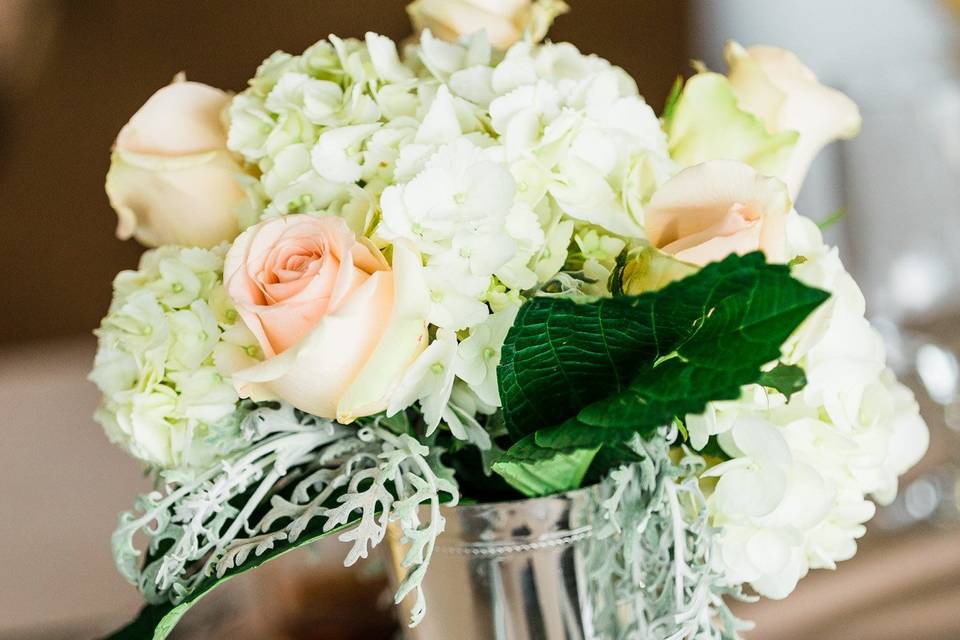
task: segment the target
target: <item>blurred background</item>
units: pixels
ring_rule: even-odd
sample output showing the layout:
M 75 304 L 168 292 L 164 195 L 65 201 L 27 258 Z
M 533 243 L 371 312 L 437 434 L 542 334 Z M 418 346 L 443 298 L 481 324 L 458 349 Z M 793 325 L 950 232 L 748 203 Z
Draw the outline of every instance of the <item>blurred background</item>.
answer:
M 108 542 L 117 515 L 148 485 L 136 463 L 110 445 L 90 418 L 98 393 L 85 379 L 96 346 L 91 332 L 107 308 L 114 273 L 135 265 L 142 248 L 114 238 L 115 218 L 102 191 L 111 142 L 122 125 L 151 94 L 183 69 L 189 78 L 239 91 L 262 59 L 278 48 L 297 53 L 329 33 L 356 37 L 371 29 L 400 40 L 409 33 L 403 0 L 272 0 L 268 3 L 219 0 L 0 0 L 0 301 L 0 428 L 0 640 L 92 637 L 133 615 L 140 596 L 114 572 Z M 864 132 L 852 142 L 828 148 L 814 167 L 797 207 L 816 221 L 845 206 L 847 214 L 829 233 L 867 294 L 872 318 L 885 332 L 894 366 L 915 387 L 934 435 L 929 458 L 905 484 L 900 500 L 878 516 L 856 559 L 831 572 L 814 572 L 786 602 L 761 602 L 740 611 L 759 623 L 751 639 L 851 638 L 941 640 L 960 638 L 960 524 L 957 463 L 960 459 L 960 204 L 960 1 L 940 0 L 808 0 L 801 4 L 758 0 L 568 0 L 574 11 L 558 20 L 551 34 L 627 68 L 658 112 L 677 72 L 688 73 L 692 57 L 722 70 L 721 48 L 727 38 L 794 49 L 825 81 L 849 93 L 864 111 Z M 342 551 L 334 541 L 240 579 L 188 616 L 180 638 L 389 638 L 392 621 L 375 571 L 343 573 L 335 569 Z

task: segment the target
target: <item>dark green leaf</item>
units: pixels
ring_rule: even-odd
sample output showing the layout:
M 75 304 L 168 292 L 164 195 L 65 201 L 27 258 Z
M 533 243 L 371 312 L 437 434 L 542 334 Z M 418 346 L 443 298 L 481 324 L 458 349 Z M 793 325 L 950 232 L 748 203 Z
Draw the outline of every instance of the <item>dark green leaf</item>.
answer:
M 776 390 L 789 398 L 795 393 L 803 389 L 806 385 L 807 381 L 804 370 L 800 367 L 795 365 L 787 365 L 780 363 L 775 368 L 770 371 L 765 372 L 760 376 L 759 384 Z
M 503 346 L 498 378 L 506 426 L 516 440 L 541 428 L 559 424 L 575 416 L 581 408 L 614 392 L 625 388 L 641 363 L 661 353 L 658 340 L 676 343 L 689 331 L 689 327 L 661 326 L 649 313 L 652 299 L 645 296 L 602 299 L 586 305 L 561 298 L 534 298 L 521 308 Z
M 704 447 L 696 452 L 701 456 L 717 458 L 723 461 L 730 460 L 731 458 L 729 454 L 720 446 L 718 438 L 715 436 L 711 436 Z
M 562 450 L 573 450 L 577 448 L 599 446 L 618 446 L 628 440 L 634 431 L 629 429 L 597 428 L 586 424 L 576 419 L 571 419 L 559 425 L 541 430 L 537 434 L 544 447 Z
M 517 438 L 544 428 L 536 440 L 538 445 L 559 449 L 589 448 L 620 443 L 632 434 L 649 432 L 678 415 L 701 412 L 708 401 L 737 398 L 742 385 L 758 382 L 762 365 L 779 358 L 781 345 L 799 325 L 829 294 L 806 286 L 791 277 L 787 266 L 766 264 L 760 252 L 744 256 L 731 256 L 661 290 L 636 296 L 604 299 L 582 305 L 556 298 L 536 298 L 523 306 L 504 344 L 499 372 L 501 398 L 508 427 Z
M 598 427 L 614 430 L 625 430 L 628 435 L 637 432 L 643 435 L 672 420 L 675 416 L 702 412 L 710 401 L 733 400 L 739 397 L 741 386 L 756 381 L 760 367 L 734 367 L 718 369 L 673 359 L 657 367 L 644 368 L 640 371 L 629 388 L 606 399 L 593 403 L 580 412 L 578 418 L 586 427 L 577 430 L 592 433 L 603 432 Z M 603 436 L 603 443 L 617 442 L 626 438 L 611 434 Z M 587 446 L 582 442 L 572 442 L 564 446 Z M 550 446 L 558 446 L 552 440 Z

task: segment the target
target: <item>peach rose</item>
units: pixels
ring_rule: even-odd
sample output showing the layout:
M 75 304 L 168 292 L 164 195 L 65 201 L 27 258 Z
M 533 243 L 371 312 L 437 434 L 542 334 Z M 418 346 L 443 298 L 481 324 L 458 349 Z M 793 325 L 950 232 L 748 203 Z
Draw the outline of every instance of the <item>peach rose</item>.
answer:
M 133 237 L 147 246 L 170 244 L 211 247 L 234 238 L 239 231 L 237 210 L 246 197 L 238 178 L 243 172 L 237 160 L 226 148 L 226 132 L 221 120 L 221 114 L 230 102 L 230 96 L 220 90 L 178 77 L 173 83 L 159 90 L 141 107 L 121 130 L 115 142 L 106 184 L 108 197 L 118 216 L 117 236 L 122 239 Z
M 345 423 L 384 410 L 394 386 L 428 341 L 424 312 L 429 306 L 428 292 L 422 280 L 420 258 L 402 245 L 394 245 L 392 269 L 380 252 L 364 237 L 358 241 L 341 218 L 299 214 L 267 220 L 246 230 L 236 240 L 226 256 L 224 275 L 227 291 L 242 319 L 258 340 L 267 358 L 262 362 L 232 375 L 239 394 L 257 400 L 281 399 L 306 412 Z
M 762 249 L 770 262 L 784 262 L 787 258 L 785 226 L 791 203 L 785 184 L 778 179 L 764 176 L 746 164 L 728 160 L 715 160 L 696 165 L 682 171 L 662 185 L 654 194 L 644 212 L 647 236 L 653 246 L 681 261 L 701 266 L 721 259 L 733 253 L 743 254 Z
M 821 149 L 834 140 L 852 138 L 859 133 L 862 121 L 858 106 L 846 95 L 819 82 L 817 76 L 790 51 L 770 46 L 754 46 L 747 49 L 732 41 L 727 43 L 724 54 L 729 66 L 729 79 L 741 107 L 761 118 L 770 132 L 795 131 L 800 135 L 781 177 L 787 183 L 791 196 L 796 197 L 811 164 Z
M 568 6 L 561 0 L 417 0 L 406 7 L 417 34 L 428 28 L 434 35 L 444 40 L 453 41 L 484 29 L 491 44 L 499 49 L 507 49 L 522 38 L 526 29 L 533 41 L 542 40 L 556 16 L 568 11 Z

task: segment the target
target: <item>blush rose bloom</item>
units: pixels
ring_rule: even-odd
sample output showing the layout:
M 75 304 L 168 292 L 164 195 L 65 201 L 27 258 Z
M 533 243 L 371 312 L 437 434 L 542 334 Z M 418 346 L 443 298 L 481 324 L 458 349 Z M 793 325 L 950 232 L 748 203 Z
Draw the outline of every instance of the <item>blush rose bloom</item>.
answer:
M 265 354 L 265 361 L 232 374 L 239 396 L 259 400 L 283 399 L 304 412 L 346 423 L 384 410 L 394 388 L 406 370 L 427 345 L 428 336 L 424 313 L 429 307 L 428 291 L 423 281 L 419 256 L 400 244 L 394 245 L 392 267 L 366 238 L 357 239 L 341 218 L 298 214 L 267 220 L 246 230 L 236 240 L 226 256 L 224 275 L 227 291 L 243 321 L 254 334 Z
M 852 138 L 859 133 L 862 121 L 858 106 L 843 93 L 820 83 L 813 71 L 803 64 L 797 56 L 788 50 L 770 46 L 754 46 L 746 48 L 733 41 L 726 44 L 724 54 L 729 67 L 729 79 L 741 108 L 759 117 L 771 133 L 796 131 L 799 135 L 786 167 L 780 176 L 787 183 L 791 196 L 796 197 L 811 164 L 821 149 L 834 140 Z
M 682 171 L 662 185 L 653 195 L 644 213 L 647 236 L 653 246 L 683 262 L 701 266 L 719 260 L 733 253 L 742 254 L 762 250 L 770 262 L 784 262 L 788 259 L 786 243 L 786 223 L 791 203 L 786 187 L 779 179 L 764 176 L 748 165 L 731 160 L 715 160 L 696 165 Z
M 239 232 L 237 209 L 247 198 L 238 177 L 244 173 L 237 160 L 226 148 L 226 132 L 220 116 L 231 100 L 228 94 L 215 88 L 178 77 L 169 85 L 159 90 L 141 107 L 121 130 L 116 140 L 106 181 L 107 195 L 118 216 L 117 236 L 122 239 L 133 237 L 146 246 L 173 244 L 208 248 L 233 239 Z
M 524 31 L 528 30 L 533 41 L 539 41 L 543 39 L 556 16 L 568 11 L 568 6 L 561 0 L 417 0 L 406 7 L 417 34 L 427 29 L 441 39 L 453 42 L 484 29 L 491 44 L 500 49 L 507 49 L 523 37 Z

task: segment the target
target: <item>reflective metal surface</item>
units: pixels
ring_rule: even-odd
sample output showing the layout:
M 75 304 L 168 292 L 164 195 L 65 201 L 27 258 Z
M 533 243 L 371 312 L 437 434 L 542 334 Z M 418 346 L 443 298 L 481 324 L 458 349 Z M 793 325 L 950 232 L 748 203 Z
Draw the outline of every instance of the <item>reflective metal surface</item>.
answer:
M 584 552 L 591 534 L 588 516 L 591 489 L 582 489 L 558 496 L 510 502 L 460 506 L 445 509 L 446 530 L 440 537 L 424 581 L 429 612 L 419 626 L 405 631 L 407 640 L 586 640 L 592 637 L 590 609 L 586 595 Z M 399 530 L 390 530 L 391 571 L 395 581 L 403 577 L 398 571 L 404 549 L 399 543 Z M 412 597 L 401 605 L 401 620 L 408 620 Z

